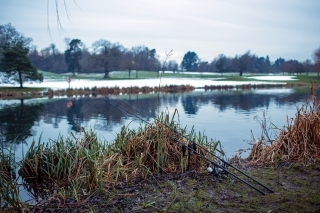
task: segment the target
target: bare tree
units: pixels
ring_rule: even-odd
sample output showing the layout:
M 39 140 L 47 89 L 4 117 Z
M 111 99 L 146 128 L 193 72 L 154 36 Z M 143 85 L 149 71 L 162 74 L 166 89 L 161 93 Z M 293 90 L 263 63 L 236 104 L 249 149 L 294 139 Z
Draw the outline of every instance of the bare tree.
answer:
M 105 78 L 110 78 L 109 73 L 110 73 L 110 69 L 111 51 L 110 52 L 112 44 L 109 41 L 102 39 L 99 40 L 93 43 L 92 48 L 93 46 L 93 59 L 95 63 L 95 65 L 98 70 L 103 69 L 105 74 L 104 77 Z
M 134 61 L 134 56 L 132 51 L 128 50 L 124 52 L 123 58 L 122 58 L 120 67 L 126 70 L 128 70 L 128 75 L 130 79 L 131 77 L 131 71 L 136 69 L 136 65 Z M 138 78 L 138 73 L 136 70 L 136 78 Z
M 95 62 L 97 68 L 99 69 L 103 69 L 105 74 L 103 78 L 110 78 L 110 75 L 111 69 L 116 70 L 120 68 L 120 64 L 124 50 L 124 49 L 120 44 L 116 43 L 112 43 L 106 40 L 102 39 L 99 40 L 93 43 L 92 48 L 93 46 L 93 59 Z
M 303 69 L 307 76 L 309 73 L 310 72 L 311 72 L 313 68 L 313 64 L 312 64 L 311 60 L 308 59 L 306 60 L 302 63 Z
M 167 69 L 171 71 L 173 71 L 174 74 L 178 69 L 179 65 L 178 64 L 175 60 L 169 60 L 167 64 Z
M 30 48 L 30 45 L 32 41 L 32 38 L 26 37 L 21 33 L 18 32 L 10 23 L 4 25 L 0 25 L 0 60 L 2 57 L 2 55 L 5 47 L 11 46 L 12 47 L 18 44 L 19 43 L 21 44 L 23 48 Z
M 319 48 L 315 50 L 313 54 L 314 64 L 314 68 L 315 70 L 318 74 L 319 77 L 320 69 L 320 46 Z
M 217 58 L 215 58 L 213 63 L 214 63 L 216 70 L 221 73 L 222 76 L 223 74 L 224 73 L 225 73 L 229 71 L 231 65 L 231 61 L 229 60 L 228 59 L 225 55 L 221 54 L 219 54 Z

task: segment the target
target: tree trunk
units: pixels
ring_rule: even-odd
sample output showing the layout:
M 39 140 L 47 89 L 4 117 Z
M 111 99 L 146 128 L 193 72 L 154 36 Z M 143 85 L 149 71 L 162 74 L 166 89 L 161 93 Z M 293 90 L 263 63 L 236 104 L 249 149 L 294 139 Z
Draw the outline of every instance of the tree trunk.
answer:
M 103 78 L 110 78 L 109 74 L 109 70 L 107 69 L 106 68 L 105 73 Z
M 23 88 L 22 75 L 21 71 L 18 71 L 19 79 L 20 88 Z
M 240 71 L 239 76 L 242 76 L 243 75 L 243 71 Z
M 75 75 L 75 62 L 73 60 L 73 78 Z

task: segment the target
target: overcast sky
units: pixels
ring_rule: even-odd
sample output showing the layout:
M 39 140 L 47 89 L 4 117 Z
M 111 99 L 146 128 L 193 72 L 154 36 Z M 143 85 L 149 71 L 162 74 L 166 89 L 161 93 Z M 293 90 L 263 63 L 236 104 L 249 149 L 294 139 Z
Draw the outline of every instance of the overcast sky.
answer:
M 67 10 L 65 9 L 64 0 L 58 0 L 59 15 L 63 31 L 59 29 L 57 22 L 55 0 L 0 0 L 0 25 L 10 23 L 20 32 L 26 36 L 33 38 L 33 44 L 40 49 L 48 46 L 53 42 L 61 52 L 66 49 L 64 38 L 77 38 L 82 40 L 88 48 L 94 41 L 105 39 L 111 42 L 118 42 L 127 48 L 139 45 L 144 45 L 150 48 L 155 48 L 162 61 L 165 53 L 173 49 L 173 59 L 180 63 L 186 51 L 195 51 L 202 61 L 211 61 L 220 54 L 232 57 L 243 54 L 249 50 L 254 54 L 265 57 L 269 55 L 271 62 L 280 57 L 287 59 L 295 59 L 302 61 L 309 59 L 316 48 L 320 47 L 320 0 L 163 0 L 159 1 L 153 0 L 66 0 Z M 50 27 L 51 37 L 48 32 L 48 22 Z

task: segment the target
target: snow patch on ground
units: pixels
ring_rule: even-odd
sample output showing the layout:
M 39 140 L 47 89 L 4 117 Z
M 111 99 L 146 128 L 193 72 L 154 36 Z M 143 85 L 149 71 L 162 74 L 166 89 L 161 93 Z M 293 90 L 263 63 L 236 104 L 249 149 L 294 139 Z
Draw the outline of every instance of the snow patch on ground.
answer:
M 252 77 L 247 77 L 250 79 L 260 80 L 273 81 L 284 81 L 297 80 L 295 76 L 256 76 Z
M 188 85 L 196 87 L 212 86 L 223 85 L 230 85 L 237 86 L 235 85 L 254 84 L 274 84 L 278 81 L 282 81 L 295 80 L 292 76 L 258 76 L 254 77 L 247 77 L 253 80 L 251 81 L 215 81 L 220 78 L 214 79 L 186 78 L 172 78 L 150 79 L 143 79 L 121 80 L 75 80 L 71 79 L 70 88 L 81 88 L 104 87 L 132 87 L 136 86 L 139 87 L 148 86 L 150 87 L 170 85 Z M 47 79 L 40 83 L 30 83 L 28 82 L 24 83 L 24 87 L 45 87 L 53 89 L 65 89 L 69 87 L 69 83 L 64 80 L 57 80 Z M 1 84 L 1 86 L 17 86 L 10 84 Z M 264 80 L 267 82 L 258 81 L 254 80 Z M 276 81 L 274 82 L 268 82 L 269 81 Z

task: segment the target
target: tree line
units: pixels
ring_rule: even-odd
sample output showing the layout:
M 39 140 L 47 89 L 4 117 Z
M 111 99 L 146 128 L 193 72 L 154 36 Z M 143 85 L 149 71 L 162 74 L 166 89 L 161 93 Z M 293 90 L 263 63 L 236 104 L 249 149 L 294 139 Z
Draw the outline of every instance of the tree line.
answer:
M 200 57 L 194 51 L 188 51 L 184 56 L 180 64 L 169 57 L 161 61 L 159 56 L 155 48 L 150 48 L 143 45 L 139 45 L 131 48 L 126 48 L 119 43 L 113 43 L 105 39 L 100 39 L 94 42 L 91 46 L 87 47 L 79 38 L 71 39 L 66 38 L 65 41 L 67 47 L 64 51 L 60 51 L 53 43 L 44 48 L 40 49 L 33 45 L 31 45 L 32 39 L 27 37 L 20 33 L 10 24 L 0 25 L 0 46 L 1 72 L 6 71 L 7 78 L 11 72 L 16 70 L 18 74 L 22 69 L 29 70 L 29 74 L 20 79 L 25 79 L 29 76 L 33 79 L 41 80 L 41 75 L 36 73 L 31 67 L 41 70 L 58 73 L 71 72 L 75 75 L 77 73 L 104 73 L 104 78 L 109 78 L 111 71 L 127 70 L 131 79 L 131 71 L 135 70 L 135 79 L 139 77 L 139 71 L 153 71 L 157 72 L 167 70 L 174 71 L 215 72 L 220 74 L 229 73 L 238 73 L 241 77 L 245 72 L 256 73 L 306 73 L 315 72 L 320 73 L 320 47 L 312 53 L 313 61 L 309 59 L 302 62 L 295 60 L 286 60 L 280 57 L 273 62 L 271 62 L 268 56 L 264 57 L 257 56 L 249 51 L 242 54 L 231 57 L 221 54 L 216 57 L 211 61 L 202 61 Z M 27 57 L 32 64 L 27 64 L 23 67 L 14 67 L 10 61 L 17 57 L 8 52 L 16 52 L 21 49 L 25 50 L 18 54 Z
M 90 50 L 78 39 L 73 39 L 68 43 L 69 47 L 64 53 L 59 51 L 54 44 L 50 44 L 49 46 L 38 51 L 34 46 L 29 53 L 29 58 L 38 69 L 50 71 L 60 73 L 58 72 L 74 71 L 88 73 L 105 73 L 105 78 L 108 78 L 110 71 L 127 70 L 130 74 L 132 70 L 139 71 L 154 71 L 169 70 L 174 72 L 180 70 L 184 71 L 205 72 L 214 72 L 222 74 L 233 72 L 239 73 L 240 77 L 244 72 L 257 73 L 295 73 L 299 74 L 304 73 L 316 72 L 320 73 L 320 46 L 314 53 L 314 63 L 310 59 L 300 62 L 297 60 L 286 60 L 280 57 L 273 62 L 271 62 L 268 56 L 264 57 L 260 57 L 248 51 L 244 54 L 233 57 L 228 57 L 223 54 L 219 55 L 210 62 L 201 60 L 195 52 L 189 51 L 185 54 L 180 64 L 176 60 L 161 61 L 155 49 L 149 48 L 145 46 L 135 46 L 130 49 L 124 48 L 120 43 L 111 43 L 110 41 L 102 39 L 96 41 L 91 45 Z M 75 46 L 73 43 L 77 40 L 77 51 L 73 51 L 79 56 L 74 56 L 74 61 L 77 66 L 68 66 L 70 53 Z
M 227 73 L 238 73 L 241 77 L 245 72 L 252 73 L 281 73 L 298 74 L 305 73 L 316 72 L 320 73 L 320 62 L 319 58 L 320 54 L 320 46 L 314 53 L 315 63 L 308 59 L 300 63 L 298 60 L 286 60 L 280 57 L 273 62 L 270 61 L 269 56 L 264 57 L 260 57 L 254 54 L 249 51 L 241 55 L 237 55 L 234 57 L 228 57 L 223 54 L 219 55 L 210 62 L 206 61 L 201 61 L 198 57 L 196 53 L 192 52 L 186 53 L 182 61 L 181 66 L 184 70 L 188 71 L 205 72 L 214 72 L 222 74 Z

